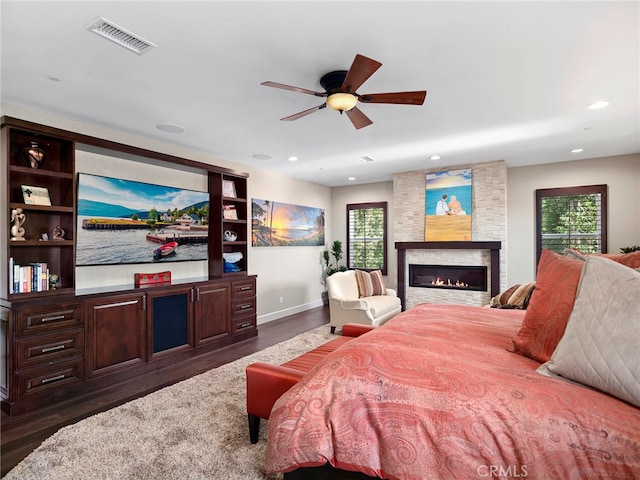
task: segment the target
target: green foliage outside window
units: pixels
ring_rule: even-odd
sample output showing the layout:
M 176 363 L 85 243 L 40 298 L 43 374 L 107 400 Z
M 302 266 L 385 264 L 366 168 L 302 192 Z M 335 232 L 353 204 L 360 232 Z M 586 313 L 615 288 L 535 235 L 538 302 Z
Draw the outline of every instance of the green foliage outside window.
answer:
M 385 256 L 386 244 L 386 204 L 377 203 L 372 204 L 348 205 L 348 266 L 353 269 L 374 270 L 380 269 L 386 274 L 386 260 Z
M 542 199 L 542 234 L 544 247 L 562 253 L 565 248 L 577 248 L 584 253 L 599 253 L 601 248 L 600 235 L 600 206 L 599 195 L 595 194 L 582 195 L 549 197 Z
M 539 258 L 543 248 L 562 254 L 566 248 L 575 248 L 584 253 L 606 253 L 607 249 L 607 185 L 590 185 L 592 186 L 569 187 L 536 190 L 537 212 L 537 254 Z

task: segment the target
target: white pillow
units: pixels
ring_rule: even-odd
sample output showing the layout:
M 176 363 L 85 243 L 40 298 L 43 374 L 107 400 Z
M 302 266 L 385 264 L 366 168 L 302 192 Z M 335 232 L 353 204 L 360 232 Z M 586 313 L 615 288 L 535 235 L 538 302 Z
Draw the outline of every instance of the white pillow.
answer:
M 589 256 L 582 271 L 575 302 L 564 333 L 549 361 L 539 367 L 538 372 L 544 374 L 551 372 L 566 378 L 598 389 L 640 407 L 640 321 L 640 272 L 603 257 Z

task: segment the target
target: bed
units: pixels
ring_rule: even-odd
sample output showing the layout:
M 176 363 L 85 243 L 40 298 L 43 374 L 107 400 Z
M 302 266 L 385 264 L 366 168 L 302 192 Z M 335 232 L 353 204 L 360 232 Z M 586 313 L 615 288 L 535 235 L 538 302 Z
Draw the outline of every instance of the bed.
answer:
M 395 317 L 384 325 L 335 350 L 276 402 L 269 418 L 266 471 L 285 472 L 285 478 L 350 478 L 425 479 L 503 478 L 562 479 L 605 478 L 640 479 L 640 420 L 637 349 L 640 342 L 640 273 L 608 259 L 580 261 L 553 255 L 553 274 L 538 273 L 538 281 L 527 310 L 432 304 L 421 304 Z M 576 376 L 581 382 L 562 372 L 565 360 L 556 355 L 584 316 L 605 319 L 612 336 L 629 343 L 633 350 L 616 348 L 629 358 L 624 368 L 631 370 L 630 397 L 613 389 L 609 394 Z M 623 273 L 621 282 L 601 275 L 602 265 Z M 558 294 L 558 280 L 552 275 L 560 275 L 570 284 Z M 596 292 L 586 289 L 587 273 L 594 279 Z M 622 298 L 602 300 L 612 296 L 611 287 Z M 538 326 L 529 341 L 524 341 L 534 326 Z M 617 322 L 631 325 L 621 331 Z M 541 324 L 540 312 L 547 316 Z M 605 382 L 614 382 L 605 374 Z

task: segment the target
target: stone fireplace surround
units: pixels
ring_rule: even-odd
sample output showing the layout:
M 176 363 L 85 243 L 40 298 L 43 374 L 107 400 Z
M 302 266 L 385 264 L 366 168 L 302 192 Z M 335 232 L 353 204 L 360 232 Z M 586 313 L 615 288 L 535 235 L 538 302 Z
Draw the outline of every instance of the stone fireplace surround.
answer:
M 472 223 L 472 243 L 497 242 L 502 246 L 498 251 L 498 269 L 491 269 L 491 249 L 463 249 L 459 248 L 415 249 L 405 249 L 403 259 L 398 249 L 398 283 L 397 288 L 400 294 L 401 285 L 405 289 L 403 307 L 407 309 L 421 302 L 463 304 L 481 306 L 489 304 L 492 292 L 463 291 L 409 287 L 408 276 L 408 264 L 477 265 L 483 265 L 489 267 L 489 275 L 495 276 L 491 283 L 491 291 L 499 292 L 506 284 L 506 218 L 506 202 L 507 170 L 506 163 L 501 160 L 497 161 L 467 165 L 460 165 L 406 172 L 395 174 L 393 180 L 393 222 L 394 242 L 423 244 L 425 236 L 425 196 L 426 174 L 431 172 L 472 168 L 472 192 L 473 196 Z
M 408 276 L 408 265 L 416 263 L 411 261 L 407 261 L 407 251 L 415 251 L 424 250 L 437 251 L 441 250 L 486 251 L 490 252 L 488 270 L 490 290 L 490 296 L 494 296 L 498 294 L 500 290 L 500 256 L 501 242 L 467 242 L 463 241 L 455 242 L 443 242 L 396 242 L 395 246 L 398 252 L 398 274 L 397 291 L 402 303 L 403 309 L 408 308 L 407 303 L 407 294 L 409 290 L 414 290 L 421 287 L 410 287 Z M 486 296 L 486 292 L 476 292 L 463 290 L 456 292 L 439 292 L 440 294 L 447 295 L 458 294 L 468 297 L 474 294 L 477 296 Z M 480 260 L 476 260 L 476 265 L 484 265 L 486 256 L 483 256 Z M 460 255 L 461 259 L 466 256 Z

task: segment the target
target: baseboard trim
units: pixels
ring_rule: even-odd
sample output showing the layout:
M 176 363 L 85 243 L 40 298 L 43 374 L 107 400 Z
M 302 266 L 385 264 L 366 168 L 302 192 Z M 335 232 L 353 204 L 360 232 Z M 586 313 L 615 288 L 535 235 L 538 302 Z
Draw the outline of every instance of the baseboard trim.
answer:
M 283 318 L 288 316 L 306 311 L 315 308 L 323 306 L 323 302 L 321 298 L 319 300 L 312 302 L 292 307 L 282 310 L 263 315 L 257 316 L 257 325 L 259 325 Z

